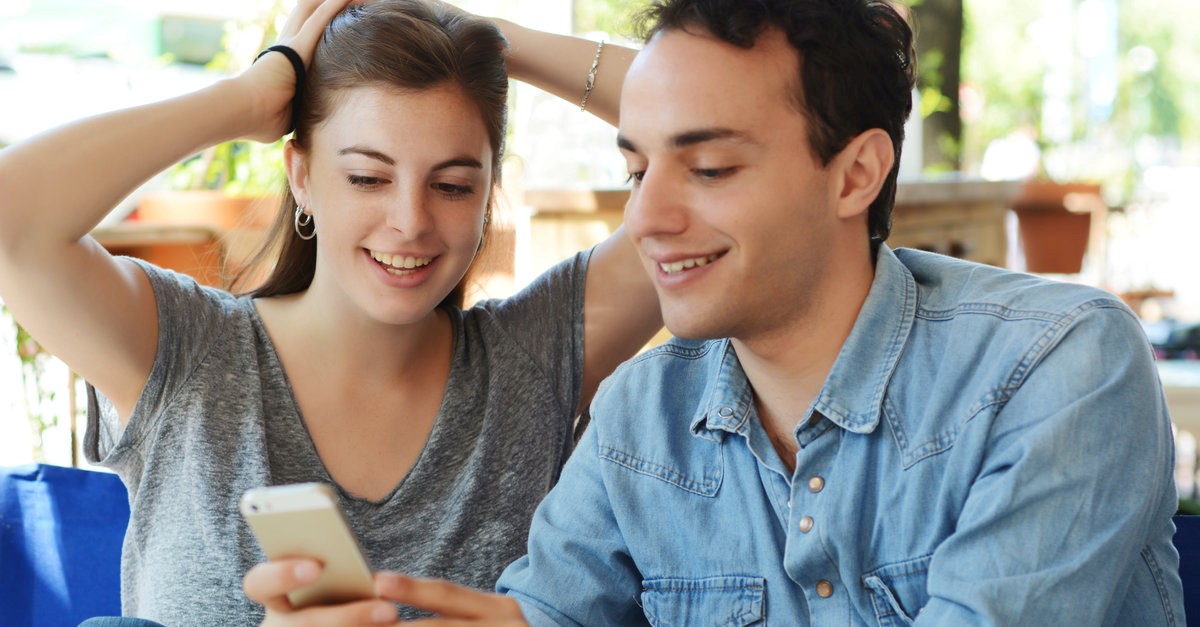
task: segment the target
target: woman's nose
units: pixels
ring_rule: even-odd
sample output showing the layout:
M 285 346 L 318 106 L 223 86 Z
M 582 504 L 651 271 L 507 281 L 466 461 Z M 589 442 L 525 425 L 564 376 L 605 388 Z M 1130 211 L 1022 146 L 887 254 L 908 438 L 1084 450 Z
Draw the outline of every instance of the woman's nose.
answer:
M 433 223 L 432 216 L 429 211 L 428 200 L 422 190 L 412 190 L 400 195 L 392 201 L 387 212 L 387 223 L 389 227 L 404 233 L 409 237 L 417 237 L 430 229 Z

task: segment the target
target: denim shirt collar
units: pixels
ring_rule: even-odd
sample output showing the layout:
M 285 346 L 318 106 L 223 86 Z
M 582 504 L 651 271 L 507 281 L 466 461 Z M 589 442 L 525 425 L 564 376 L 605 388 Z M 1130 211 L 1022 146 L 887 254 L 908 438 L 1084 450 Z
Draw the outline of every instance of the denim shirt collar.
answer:
M 885 392 L 914 322 L 917 303 L 916 281 L 887 245 L 879 246 L 873 282 L 855 323 L 811 409 L 819 413 L 842 428 L 855 433 L 869 433 L 878 426 Z M 694 435 L 719 441 L 723 438 L 717 431 L 739 433 L 745 429 L 753 408 L 753 393 L 731 342 L 723 338 L 715 348 L 722 354 L 715 376 L 710 379 L 690 428 Z

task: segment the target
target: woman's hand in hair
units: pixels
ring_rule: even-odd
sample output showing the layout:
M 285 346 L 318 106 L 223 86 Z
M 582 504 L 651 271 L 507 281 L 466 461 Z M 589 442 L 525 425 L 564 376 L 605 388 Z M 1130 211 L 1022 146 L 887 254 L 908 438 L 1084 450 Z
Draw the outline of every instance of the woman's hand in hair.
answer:
M 290 61 L 282 52 L 268 52 L 260 57 L 249 69 L 236 79 L 243 83 L 254 103 L 249 130 L 243 135 L 250 139 L 266 142 L 273 141 L 290 130 L 292 121 L 292 104 L 296 91 L 298 77 Z M 276 44 L 289 47 L 297 53 L 306 68 L 310 65 L 317 44 L 329 23 L 352 0 L 299 0 L 281 29 Z

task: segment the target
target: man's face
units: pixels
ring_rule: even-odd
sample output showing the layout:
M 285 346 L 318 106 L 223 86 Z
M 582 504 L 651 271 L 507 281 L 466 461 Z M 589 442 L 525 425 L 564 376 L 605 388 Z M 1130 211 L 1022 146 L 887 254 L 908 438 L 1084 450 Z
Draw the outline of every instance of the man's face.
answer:
M 705 34 L 673 30 L 660 33 L 641 51 L 626 79 L 622 97 L 619 142 L 634 183 L 624 220 L 656 284 L 666 325 L 673 334 L 693 338 L 732 337 L 743 340 L 771 336 L 803 321 L 834 276 L 850 227 L 836 216 L 837 189 L 831 176 L 809 150 L 807 121 L 792 103 L 798 77 L 798 57 L 780 32 L 769 29 L 749 51 L 737 48 Z M 858 254 L 865 248 L 865 226 L 855 232 Z

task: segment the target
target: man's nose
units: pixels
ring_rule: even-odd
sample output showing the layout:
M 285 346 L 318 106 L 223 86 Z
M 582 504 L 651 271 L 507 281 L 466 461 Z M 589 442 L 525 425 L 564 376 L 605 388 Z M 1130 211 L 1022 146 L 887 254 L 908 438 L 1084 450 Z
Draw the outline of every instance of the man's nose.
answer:
M 666 172 L 647 170 L 642 179 L 632 190 L 626 206 L 624 223 L 633 239 L 681 233 L 686 227 L 687 221 L 683 186 Z

